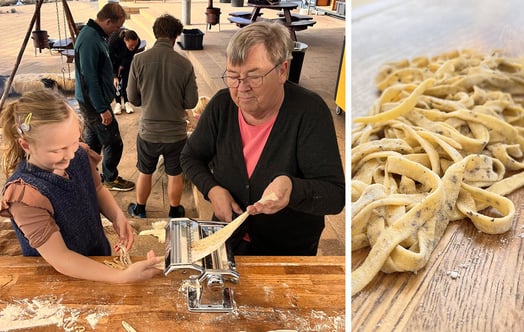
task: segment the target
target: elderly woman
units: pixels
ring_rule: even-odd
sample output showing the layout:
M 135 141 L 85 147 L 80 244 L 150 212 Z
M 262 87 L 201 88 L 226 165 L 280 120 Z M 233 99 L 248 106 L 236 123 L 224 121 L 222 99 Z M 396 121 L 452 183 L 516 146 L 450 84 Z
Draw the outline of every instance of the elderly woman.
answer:
M 287 80 L 287 76 L 293 45 L 288 29 L 280 23 L 256 22 L 239 30 L 230 41 L 226 51 L 226 69 L 222 77 L 227 88 L 217 92 L 208 104 L 181 155 L 183 171 L 212 204 L 215 219 L 231 221 L 235 214 L 240 214 L 245 208 L 251 215 L 230 239 L 230 244 L 235 255 L 316 255 L 321 234 L 324 228 L 324 215 L 340 213 L 345 204 L 345 180 L 331 112 L 322 98 L 317 94 Z M 264 202 L 256 202 L 262 197 L 274 193 L 278 199 Z

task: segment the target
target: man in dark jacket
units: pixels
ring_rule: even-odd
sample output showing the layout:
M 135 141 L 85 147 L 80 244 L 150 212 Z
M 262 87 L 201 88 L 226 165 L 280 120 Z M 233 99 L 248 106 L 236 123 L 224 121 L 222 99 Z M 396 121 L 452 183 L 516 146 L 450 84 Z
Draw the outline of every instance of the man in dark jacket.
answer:
M 182 152 L 181 161 L 184 172 L 211 203 L 215 218 L 224 221 L 231 221 L 235 214 L 240 214 L 245 208 L 251 214 L 229 241 L 235 255 L 316 255 L 321 234 L 324 228 L 324 215 L 340 213 L 345 204 L 345 180 L 331 112 L 320 96 L 287 80 L 287 74 L 293 47 L 293 43 L 286 27 L 278 23 L 256 22 L 238 31 L 231 39 L 226 51 L 226 69 L 222 79 L 228 88 L 217 92 L 208 104 Z M 257 201 L 272 194 L 278 199 L 262 202 Z
M 102 175 L 104 186 L 110 190 L 127 191 L 134 189 L 135 184 L 120 177 L 117 168 L 123 152 L 123 142 L 119 130 L 118 123 L 112 112 L 111 103 L 114 98 L 115 91 L 113 80 L 113 70 L 108 50 L 107 39 L 110 34 L 119 30 L 125 20 L 125 11 L 118 3 L 110 2 L 102 7 L 95 20 L 90 19 L 80 32 L 75 43 L 75 96 L 79 103 L 80 111 L 84 117 L 86 126 L 83 135 L 84 141 L 89 145 L 91 149 L 100 154 L 103 150 Z

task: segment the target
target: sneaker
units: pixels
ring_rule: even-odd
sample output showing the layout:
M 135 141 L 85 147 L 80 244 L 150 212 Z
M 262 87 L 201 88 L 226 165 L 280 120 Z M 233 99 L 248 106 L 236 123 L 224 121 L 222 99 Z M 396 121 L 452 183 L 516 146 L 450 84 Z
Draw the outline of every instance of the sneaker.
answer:
M 122 107 L 120 103 L 116 103 L 113 110 L 114 114 L 121 114 L 122 112 Z
M 181 205 L 176 206 L 178 207 L 174 207 L 170 208 L 169 217 L 170 218 L 181 218 L 185 217 L 185 208 Z
M 138 205 L 134 203 L 130 203 L 128 206 L 128 207 L 127 211 L 130 216 L 136 218 L 146 218 L 146 213 L 138 213 L 140 214 L 135 213 L 136 205 Z
M 133 108 L 129 102 L 126 102 L 124 106 L 125 106 L 126 113 L 128 113 L 129 114 L 134 113 L 134 109 Z
M 133 182 L 125 180 L 119 176 L 112 182 L 104 181 L 104 186 L 110 190 L 115 191 L 129 191 L 134 189 L 135 188 L 135 184 Z

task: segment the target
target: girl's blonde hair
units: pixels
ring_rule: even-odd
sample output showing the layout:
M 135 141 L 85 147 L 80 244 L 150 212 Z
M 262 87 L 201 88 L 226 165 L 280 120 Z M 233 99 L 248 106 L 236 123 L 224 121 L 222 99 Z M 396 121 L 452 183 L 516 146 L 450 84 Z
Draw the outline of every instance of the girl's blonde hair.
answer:
M 45 125 L 62 122 L 74 116 L 79 120 L 81 133 L 83 128 L 83 121 L 80 115 L 72 109 L 63 95 L 50 89 L 38 89 L 24 94 L 17 100 L 10 103 L 1 111 L 0 118 L 0 128 L 2 128 L 2 169 L 6 177 L 9 177 L 14 171 L 17 166 L 25 157 L 25 153 L 19 143 L 19 139 L 23 137 L 26 141 L 30 142 L 39 141 L 35 129 Z

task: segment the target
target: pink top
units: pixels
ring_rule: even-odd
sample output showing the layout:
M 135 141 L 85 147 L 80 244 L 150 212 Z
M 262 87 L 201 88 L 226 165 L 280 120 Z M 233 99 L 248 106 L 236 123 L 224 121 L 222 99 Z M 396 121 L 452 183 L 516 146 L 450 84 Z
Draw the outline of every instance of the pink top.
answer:
M 251 125 L 246 122 L 239 108 L 238 111 L 238 118 L 243 149 L 243 153 L 246 165 L 248 176 L 250 178 L 256 166 L 276 119 L 276 115 L 265 123 L 260 125 Z

